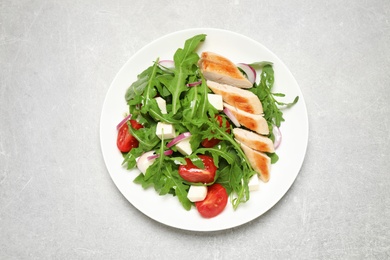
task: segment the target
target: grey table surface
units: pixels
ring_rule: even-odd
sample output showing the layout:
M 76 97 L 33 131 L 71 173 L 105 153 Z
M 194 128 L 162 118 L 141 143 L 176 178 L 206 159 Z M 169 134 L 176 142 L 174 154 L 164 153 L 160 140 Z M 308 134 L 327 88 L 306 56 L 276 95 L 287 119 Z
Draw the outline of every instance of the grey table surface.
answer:
M 253 0 L 205 1 L 126 1 L 90 0 L 80 1 L 0 0 L 0 259 L 332 259 L 390 259 L 390 253 L 390 44 L 390 2 L 386 0 L 328 1 L 257 1 Z M 265 214 L 244 225 L 223 231 L 204 233 L 179 230 L 159 223 L 143 215 L 124 198 L 111 180 L 101 153 L 99 138 L 99 121 L 104 98 L 115 75 L 130 57 L 149 42 L 174 31 L 200 27 L 225 29 L 248 36 L 269 48 L 287 65 L 297 80 L 306 102 L 310 127 L 308 148 L 302 168 L 294 184 L 281 201 Z

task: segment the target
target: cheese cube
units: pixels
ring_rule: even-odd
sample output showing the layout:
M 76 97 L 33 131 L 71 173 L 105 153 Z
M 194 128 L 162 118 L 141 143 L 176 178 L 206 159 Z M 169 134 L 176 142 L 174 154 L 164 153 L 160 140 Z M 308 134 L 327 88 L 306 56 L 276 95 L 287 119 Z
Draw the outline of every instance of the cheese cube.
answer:
M 221 95 L 213 94 L 208 94 L 208 100 L 211 105 L 219 111 L 222 111 L 224 107 L 223 106 L 223 100 Z
M 189 190 L 188 193 L 187 198 L 192 202 L 200 201 L 204 200 L 207 194 L 207 186 L 197 186 L 191 185 Z
M 157 123 L 156 131 L 156 135 L 161 139 L 171 139 L 175 137 L 175 130 L 172 124 L 168 124 L 160 122 Z
M 162 114 L 167 114 L 166 106 L 166 102 L 163 98 L 159 97 L 156 97 L 155 99 L 157 103 L 158 107 L 159 107 Z
M 249 190 L 251 191 L 255 191 L 259 189 L 259 178 L 257 174 L 254 174 L 251 178 L 248 183 Z
M 188 137 L 182 140 L 178 143 L 176 145 L 177 150 L 183 155 L 187 156 L 193 153 L 192 152 L 190 141 L 191 137 Z

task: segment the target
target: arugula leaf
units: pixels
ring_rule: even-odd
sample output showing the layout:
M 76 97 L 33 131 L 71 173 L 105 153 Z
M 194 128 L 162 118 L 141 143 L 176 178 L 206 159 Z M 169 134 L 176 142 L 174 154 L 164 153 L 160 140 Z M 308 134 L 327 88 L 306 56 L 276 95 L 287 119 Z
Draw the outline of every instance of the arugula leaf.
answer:
M 213 159 L 214 162 L 217 167 L 219 167 L 219 162 L 220 158 L 223 158 L 228 164 L 232 164 L 235 163 L 235 157 L 237 156 L 232 156 L 232 154 L 228 153 L 227 150 L 228 149 L 226 143 L 227 142 L 221 142 L 223 143 L 219 143 L 217 146 L 210 148 L 200 148 L 194 153 L 199 154 L 205 154 L 207 153 L 212 155 Z
M 135 167 L 136 165 L 136 158 L 140 156 L 144 151 L 140 148 L 139 147 L 131 149 L 128 153 L 124 153 L 123 155 L 124 159 L 122 163 L 122 165 L 127 165 L 127 169 L 131 169 Z
M 186 80 L 196 69 L 196 64 L 199 59 L 199 57 L 195 50 L 200 43 L 205 40 L 206 34 L 201 34 L 193 37 L 187 40 L 186 41 L 183 49 L 180 48 L 175 52 L 174 57 L 175 68 L 174 73 L 174 77 L 170 85 L 167 87 L 172 95 L 172 112 L 175 114 L 179 110 L 180 106 L 180 97 L 181 93 L 187 90 Z
M 203 123 L 202 121 L 198 122 L 199 121 L 195 120 L 198 114 L 197 111 L 198 106 L 201 101 L 202 97 L 199 92 L 199 88 L 197 87 L 191 87 L 186 93 L 186 94 L 181 103 L 183 119 L 182 124 L 186 127 L 191 131 L 192 126 L 195 125 L 194 127 L 198 127 L 202 125 Z
M 273 125 L 279 127 L 284 120 L 282 111 L 280 106 L 290 107 L 297 103 L 299 99 L 299 96 L 295 97 L 294 101 L 290 103 L 284 103 L 279 101 L 274 97 L 284 97 L 285 95 L 281 93 L 273 93 L 272 89 L 274 85 L 274 71 L 271 65 L 267 64 L 262 68 L 262 72 L 260 78 L 260 82 L 254 86 L 254 87 L 251 91 L 255 93 L 259 98 L 263 106 L 264 113 L 264 117 L 268 124 L 271 134 L 272 132 Z
M 174 195 L 178 198 L 185 210 L 191 210 L 192 204 L 187 197 L 188 193 L 189 185 L 184 184 L 178 172 L 173 168 L 177 166 L 168 158 L 165 156 L 161 155 L 146 171 L 145 175 L 141 174 L 134 180 L 135 183 L 140 184 L 145 188 L 151 187 L 152 185 L 159 195 L 165 195 L 169 193 L 173 190 Z
M 272 62 L 266 61 L 263 61 L 259 62 L 255 62 L 248 65 L 252 67 L 255 69 L 261 69 L 265 66 L 267 65 L 271 65 L 272 67 L 273 63 Z
M 129 101 L 138 95 L 141 95 L 143 92 L 148 83 L 148 81 L 150 77 L 150 72 L 152 71 L 153 67 L 154 66 L 150 66 L 142 72 L 137 76 L 137 80 L 131 84 L 129 88 L 127 90 L 125 96 L 126 101 Z
M 279 156 L 275 153 L 267 153 L 267 156 L 270 157 L 271 161 L 271 164 L 275 164 L 279 159 Z
M 149 179 L 148 181 L 146 180 L 145 179 L 145 175 L 142 173 L 141 173 L 132 181 L 135 183 L 141 185 L 143 189 L 146 189 L 153 186 L 153 182 Z
M 204 41 L 207 35 L 203 34 L 193 36 L 185 41 L 184 49 L 179 48 L 174 55 L 175 68 L 176 67 L 181 67 L 188 66 L 189 63 L 191 65 L 197 62 L 199 58 L 195 51 L 199 44 L 199 43 Z
M 159 142 L 161 140 L 157 137 L 156 132 L 156 124 L 152 125 L 148 125 L 150 126 L 142 128 L 136 130 L 129 126 L 129 130 L 132 136 L 134 136 L 139 142 L 139 148 L 145 151 L 147 151 L 152 150 Z
M 274 85 L 274 71 L 272 65 L 272 63 L 268 64 L 265 62 L 261 62 L 257 63 L 253 63 L 255 68 L 263 68 L 260 77 L 260 82 L 257 84 L 255 83 L 253 88 L 250 90 L 258 96 L 262 104 L 264 113 L 264 117 L 267 122 L 270 134 L 269 135 L 270 140 L 274 140 L 273 128 L 275 124 L 275 126 L 280 127 L 281 123 L 284 121 L 282 108 L 284 107 L 287 108 L 292 106 L 298 102 L 300 96 L 296 96 L 292 103 L 287 103 L 281 102 L 276 99 L 278 97 L 285 97 L 285 94 L 281 93 L 273 93 L 272 89 Z M 270 157 L 272 164 L 276 163 L 280 157 L 275 153 L 270 153 L 266 154 Z
M 194 153 L 190 155 L 186 158 L 190 159 L 193 164 L 197 167 L 204 170 L 205 166 L 202 160 L 201 160 L 196 153 Z
M 235 161 L 230 164 L 229 174 L 230 174 L 229 180 L 226 185 L 228 185 L 227 189 L 233 191 L 233 193 L 237 195 L 232 201 L 233 209 L 237 209 L 237 208 L 242 202 L 246 202 L 249 198 L 249 191 L 248 182 L 251 176 L 255 173 L 246 156 L 242 150 L 240 146 L 234 139 L 231 133 L 227 133 L 225 128 L 219 126 L 219 122 L 210 120 L 206 122 L 208 126 L 208 131 L 211 131 L 215 137 L 228 143 L 231 148 L 224 150 L 232 155 L 234 154 Z M 225 125 L 225 122 L 223 121 L 222 125 Z M 212 152 L 211 148 L 209 152 Z
M 231 165 L 227 164 L 225 164 L 219 166 L 216 173 L 217 177 L 217 178 L 216 182 L 224 186 L 228 194 L 232 194 L 233 190 L 230 184 L 231 174 Z
M 237 153 L 237 154 L 241 159 L 240 163 L 244 163 L 248 168 L 248 169 L 252 169 L 249 162 L 247 160 L 245 155 L 240 146 L 234 139 L 231 133 L 227 133 L 225 129 L 224 128 L 219 126 L 219 122 L 210 120 L 206 122 L 209 128 L 209 131 L 212 131 L 217 138 L 221 140 L 226 140 Z M 224 126 L 224 121 L 223 124 Z
M 183 119 L 180 123 L 184 126 L 192 133 L 198 133 L 199 129 L 206 127 L 206 121 L 208 121 L 210 117 L 214 117 L 215 112 L 217 112 L 215 108 L 211 106 L 207 99 L 208 89 L 205 79 L 201 75 L 202 79 L 202 83 L 198 86 L 192 87 L 187 91 L 185 96 L 182 101 L 182 105 Z
M 155 78 L 157 79 L 159 83 L 156 87 L 157 87 L 157 91 L 160 95 L 162 97 L 166 99 L 167 98 L 171 95 L 167 87 L 168 86 L 170 85 L 173 78 L 174 77 L 172 73 L 162 73 L 164 74 L 160 74 Z

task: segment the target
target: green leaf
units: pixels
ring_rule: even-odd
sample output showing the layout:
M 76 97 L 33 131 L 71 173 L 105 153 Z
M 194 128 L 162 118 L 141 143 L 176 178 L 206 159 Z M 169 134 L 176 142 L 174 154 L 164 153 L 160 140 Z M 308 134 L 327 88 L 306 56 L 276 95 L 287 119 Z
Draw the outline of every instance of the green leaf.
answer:
M 202 160 L 201 160 L 196 153 L 191 154 L 193 155 L 188 156 L 188 157 L 195 166 L 200 169 L 204 169 L 205 167 L 205 166 Z
M 143 179 L 138 179 L 137 181 L 144 186 L 149 187 L 153 182 L 153 186 L 159 195 L 165 195 L 169 193 L 173 190 L 174 194 L 178 198 L 184 209 L 191 210 L 192 204 L 187 198 L 189 186 L 183 183 L 183 181 L 178 173 L 177 166 L 169 159 L 165 156 L 160 156 L 147 170 Z
M 272 89 L 274 85 L 274 71 L 272 65 L 265 65 L 262 69 L 260 77 L 260 82 L 254 86 L 254 87 L 251 91 L 255 93 L 259 98 L 263 106 L 264 116 L 271 130 L 273 125 L 280 127 L 281 122 L 284 122 L 283 113 L 281 110 L 280 106 L 290 107 L 299 101 L 299 97 L 297 96 L 292 103 L 284 103 L 279 101 L 274 98 L 277 97 L 285 97 L 285 94 L 281 93 L 272 93 Z
M 156 134 L 156 124 L 152 125 L 150 125 L 146 127 L 136 130 L 129 125 L 129 130 L 132 136 L 134 136 L 139 142 L 139 148 L 145 151 L 148 151 L 153 149 L 160 141 Z
M 150 74 L 153 68 L 153 66 L 150 66 L 137 76 L 137 80 L 131 84 L 129 88 L 127 90 L 125 96 L 126 101 L 128 101 L 134 98 L 135 96 L 140 95 L 144 92 L 144 90 L 147 85 L 150 78 Z
M 275 164 L 279 159 L 279 156 L 275 153 L 267 153 L 268 157 L 270 157 L 271 161 L 271 164 Z
M 232 154 L 228 152 L 228 150 L 226 142 L 222 142 L 220 143 L 214 147 L 210 148 L 200 148 L 197 150 L 196 151 L 197 154 L 211 154 L 213 158 L 214 162 L 218 167 L 219 164 L 219 159 L 221 158 L 225 159 L 228 164 L 234 164 L 237 156 L 233 156 Z
M 157 60 L 152 67 L 152 70 L 150 71 L 150 75 L 146 86 L 142 95 L 144 98 L 144 100 L 142 110 L 146 111 L 147 110 L 149 109 L 149 105 L 150 103 L 156 95 L 157 93 L 155 87 L 158 83 L 157 78 L 156 80 L 156 75 L 159 68 L 158 65 L 158 60 Z
M 255 62 L 248 65 L 252 67 L 255 69 L 262 69 L 264 66 L 269 65 L 273 65 L 273 63 L 268 61 L 263 61 L 259 62 Z
M 139 148 L 135 148 L 131 149 L 128 153 L 123 154 L 124 158 L 122 165 L 126 165 L 127 163 L 127 169 L 131 169 L 135 167 L 136 165 L 136 158 L 137 158 L 143 153 L 143 149 Z
M 184 49 L 179 48 L 174 55 L 174 62 L 175 64 L 174 77 L 170 85 L 171 86 L 167 86 L 169 90 L 172 95 L 172 111 L 174 114 L 179 110 L 180 106 L 180 97 L 181 93 L 187 90 L 186 80 L 190 75 L 194 73 L 194 68 L 199 59 L 199 55 L 195 53 L 195 50 L 201 42 L 205 40 L 206 35 L 202 34 L 193 37 L 189 39 L 185 42 Z
M 195 62 L 197 62 L 197 55 L 198 54 L 194 53 L 200 42 L 202 42 L 205 40 L 206 36 L 205 34 L 198 34 L 200 35 L 196 35 L 191 38 L 187 39 L 185 42 L 184 49 L 178 49 L 174 55 L 174 57 L 175 67 L 188 66 L 188 63 L 192 65 Z

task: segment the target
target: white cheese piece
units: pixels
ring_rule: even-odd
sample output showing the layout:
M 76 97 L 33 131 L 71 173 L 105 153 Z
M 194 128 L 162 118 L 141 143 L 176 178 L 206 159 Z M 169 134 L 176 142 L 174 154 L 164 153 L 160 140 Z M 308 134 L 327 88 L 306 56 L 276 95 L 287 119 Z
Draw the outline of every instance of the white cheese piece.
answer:
M 259 189 L 259 178 L 257 174 L 254 174 L 251 178 L 248 183 L 249 190 L 251 191 L 255 191 Z
M 222 111 L 224 109 L 222 96 L 221 95 L 213 94 L 208 94 L 208 100 L 211 105 L 219 111 Z
M 166 102 L 163 98 L 159 97 L 156 97 L 155 99 L 160 110 L 162 114 L 167 114 L 166 106 Z
M 156 131 L 156 135 L 161 139 L 171 139 L 175 137 L 175 130 L 172 124 L 167 124 L 160 122 L 157 123 Z
M 182 140 L 178 143 L 176 145 L 177 150 L 183 155 L 187 156 L 193 153 L 192 152 L 190 141 L 191 137 L 188 137 Z
M 137 161 L 137 168 L 144 174 L 145 174 L 147 169 L 152 165 L 155 160 L 156 159 L 153 159 L 149 160 L 148 157 L 154 155 L 154 151 L 150 151 L 143 154 L 139 157 L 138 157 L 136 161 Z
M 207 194 L 207 186 L 195 186 L 191 185 L 187 195 L 188 199 L 192 202 L 195 202 L 204 200 Z

